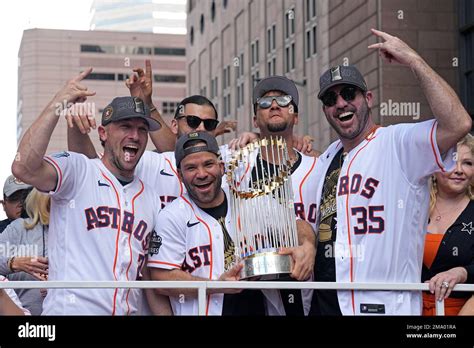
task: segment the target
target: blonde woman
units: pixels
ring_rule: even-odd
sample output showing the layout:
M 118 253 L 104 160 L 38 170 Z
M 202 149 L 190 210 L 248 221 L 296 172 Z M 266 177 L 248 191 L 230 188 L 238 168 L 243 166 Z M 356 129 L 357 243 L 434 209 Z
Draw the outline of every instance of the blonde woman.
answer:
M 422 276 L 422 281 L 429 282 L 430 291 L 423 293 L 423 315 L 434 315 L 436 300 L 445 299 L 445 315 L 458 315 L 465 304 L 472 294 L 467 292 L 452 292 L 453 287 L 459 283 L 474 283 L 474 137 L 469 134 L 457 145 L 457 165 L 453 171 L 446 173 L 436 173 L 433 177 L 430 206 L 430 216 L 425 243 Z
M 47 249 L 48 231 L 50 207 L 50 200 L 49 196 L 33 189 L 27 197 L 25 201 L 25 210 L 29 217 L 25 219 L 20 218 L 12 222 L 4 231 L 0 236 L 0 248 L 6 251 L 7 256 L 0 257 L 0 274 L 5 275 L 10 281 L 29 280 L 45 280 L 47 276 L 48 263 L 47 256 Z M 42 311 L 42 307 L 45 291 L 38 289 L 16 289 L 19 298 L 24 307 L 28 309 L 32 315 L 40 315 Z

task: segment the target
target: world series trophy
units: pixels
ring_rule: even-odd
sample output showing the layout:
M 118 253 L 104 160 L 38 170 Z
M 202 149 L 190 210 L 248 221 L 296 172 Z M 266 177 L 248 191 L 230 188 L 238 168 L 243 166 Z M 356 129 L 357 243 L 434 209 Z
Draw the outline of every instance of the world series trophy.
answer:
M 280 137 L 272 137 L 258 140 L 238 150 L 232 152 L 227 167 L 227 181 L 229 185 L 232 218 L 235 228 L 236 261 L 244 264 L 241 273 L 241 279 L 257 277 L 262 280 L 271 280 L 280 278 L 284 275 L 291 273 L 292 260 L 290 255 L 278 255 L 278 249 L 284 247 L 297 247 L 296 219 L 294 211 L 294 204 L 290 173 L 291 163 L 288 154 L 286 142 Z

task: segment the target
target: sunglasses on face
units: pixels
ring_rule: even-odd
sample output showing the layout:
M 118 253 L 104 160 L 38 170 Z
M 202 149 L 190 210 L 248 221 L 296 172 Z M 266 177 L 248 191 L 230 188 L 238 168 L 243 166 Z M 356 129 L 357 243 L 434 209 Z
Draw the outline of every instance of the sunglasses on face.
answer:
M 214 119 L 204 119 L 204 120 L 197 116 L 191 115 L 185 115 L 175 118 L 178 120 L 182 118 L 186 118 L 187 125 L 191 128 L 193 129 L 197 129 L 201 123 L 202 122 L 204 123 L 204 127 L 206 131 L 211 131 L 215 130 L 219 122 L 218 120 Z
M 356 87 L 346 86 L 340 90 L 339 94 L 338 94 L 334 91 L 329 91 L 324 94 L 321 98 L 321 100 L 325 106 L 330 107 L 334 106 L 337 102 L 337 99 L 339 95 L 346 101 L 349 102 L 354 100 L 358 89 Z
M 257 103 L 260 108 L 265 109 L 269 108 L 272 104 L 274 99 L 280 107 L 284 107 L 288 106 L 291 102 L 292 100 L 292 96 L 288 95 L 284 95 L 282 96 L 270 96 L 262 97 L 257 99 Z

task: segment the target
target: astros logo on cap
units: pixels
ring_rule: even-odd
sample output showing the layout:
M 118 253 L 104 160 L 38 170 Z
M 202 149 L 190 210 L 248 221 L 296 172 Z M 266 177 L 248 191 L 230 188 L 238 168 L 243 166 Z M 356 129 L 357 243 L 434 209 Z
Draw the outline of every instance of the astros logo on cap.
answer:
M 113 108 L 110 106 L 109 106 L 104 110 L 103 115 L 103 120 L 106 121 L 110 120 L 113 114 Z

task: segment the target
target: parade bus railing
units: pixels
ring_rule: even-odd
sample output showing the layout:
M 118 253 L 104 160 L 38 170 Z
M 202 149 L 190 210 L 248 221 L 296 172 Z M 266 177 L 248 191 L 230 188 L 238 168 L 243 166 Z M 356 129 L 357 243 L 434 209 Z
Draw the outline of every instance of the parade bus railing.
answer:
M 425 291 L 429 290 L 429 285 L 421 283 L 353 283 L 317 282 L 302 282 L 248 281 L 49 281 L 45 282 L 35 281 L 11 281 L 7 282 L 0 282 L 0 288 L 26 289 L 33 288 L 47 289 L 66 288 L 70 288 L 77 289 L 82 288 L 92 289 L 139 288 L 143 289 L 148 288 L 177 289 L 198 289 L 199 315 L 205 315 L 206 299 L 207 289 L 214 289 L 318 289 L 335 290 L 400 291 Z M 474 292 L 474 284 L 459 284 L 454 287 L 453 291 L 457 291 Z M 436 301 L 436 315 L 440 316 L 444 315 L 444 300 L 442 301 Z

